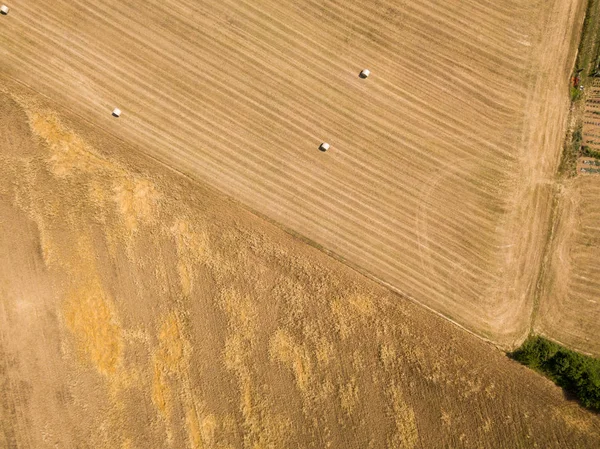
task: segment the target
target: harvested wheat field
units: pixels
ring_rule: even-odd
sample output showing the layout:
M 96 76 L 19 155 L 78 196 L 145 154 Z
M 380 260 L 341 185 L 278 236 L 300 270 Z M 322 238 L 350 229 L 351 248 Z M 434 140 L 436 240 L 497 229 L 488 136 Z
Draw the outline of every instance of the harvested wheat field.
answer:
M 585 9 L 584 0 L 431 0 L 417 1 L 297 0 L 141 1 L 21 0 L 0 23 L 0 72 L 24 83 L 71 111 L 178 171 L 205 182 L 399 292 L 500 345 L 511 346 L 523 338 L 529 329 L 539 268 L 549 228 L 553 178 L 559 157 L 568 103 L 567 85 Z M 363 67 L 372 70 L 367 81 L 357 77 Z M 115 106 L 124 112 L 117 121 L 109 114 Z M 332 144 L 327 154 L 317 150 L 322 141 Z
M 581 140 L 583 157 L 578 157 L 575 178 L 567 178 L 558 184 L 557 191 L 555 216 L 541 283 L 539 311 L 534 320 L 534 330 L 555 341 L 586 354 L 600 356 L 600 269 L 599 263 L 600 243 L 600 159 L 585 156 L 586 152 L 592 155 L 600 149 L 600 80 L 596 78 L 588 86 L 584 94 L 585 107 L 582 113 Z
M 5 87 L 0 102 L 3 127 L 0 140 L 0 447 L 5 448 L 358 448 L 594 448 L 600 437 L 600 417 L 581 409 L 549 381 L 508 359 L 491 345 L 388 290 L 243 209 L 225 197 L 139 156 L 133 147 L 58 109 L 27 90 Z
M 567 182 L 559 197 L 557 219 L 553 240 L 549 253 L 548 273 L 536 327 L 537 331 L 574 349 L 600 356 L 600 342 L 598 338 L 600 334 L 600 256 L 600 176 L 585 174 Z

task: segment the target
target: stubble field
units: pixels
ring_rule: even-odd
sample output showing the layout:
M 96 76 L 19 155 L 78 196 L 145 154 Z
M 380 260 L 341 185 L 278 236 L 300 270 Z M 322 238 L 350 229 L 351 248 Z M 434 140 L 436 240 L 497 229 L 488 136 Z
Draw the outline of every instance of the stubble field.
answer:
M 137 155 L 134 148 L 55 108 L 54 104 L 7 82 L 0 97 L 0 113 L 6 126 L 0 135 L 0 433 L 0 448 L 190 448 L 194 449 L 333 448 L 593 448 L 600 438 L 600 418 L 565 399 L 558 386 L 507 358 L 495 348 L 306 245 L 211 190 Z
M 250 208 L 331 252 L 342 260 L 473 331 L 508 347 L 523 337 L 529 329 L 542 254 L 547 237 L 553 188 L 551 181 L 558 161 L 567 107 L 566 86 L 584 10 L 582 0 L 422 1 L 264 1 L 258 3 L 236 0 L 207 1 L 89 2 L 81 0 L 23 0 L 0 22 L 0 72 L 18 80 L 167 165 L 215 187 Z M 322 140 L 333 144 L 328 154 L 316 150 Z M 115 122 L 109 114 L 116 105 L 125 113 Z M 363 67 L 374 73 L 367 81 L 356 76 Z
M 552 245 L 549 252 L 548 273 L 543 294 L 544 300 L 541 304 L 540 313 L 535 325 L 537 331 L 574 349 L 597 356 L 600 355 L 600 342 L 598 338 L 600 330 L 600 268 L 598 264 L 600 247 L 600 178 L 596 175 L 582 175 L 567 183 L 559 196 L 559 213 Z

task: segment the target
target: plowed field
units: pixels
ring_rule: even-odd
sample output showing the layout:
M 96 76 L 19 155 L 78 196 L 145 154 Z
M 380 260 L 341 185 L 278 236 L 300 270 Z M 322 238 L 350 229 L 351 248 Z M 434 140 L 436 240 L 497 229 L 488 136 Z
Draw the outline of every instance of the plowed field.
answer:
M 0 20 L 0 72 L 23 82 L 84 119 L 135 145 L 136 149 L 213 186 L 261 214 L 314 242 L 398 291 L 478 333 L 503 344 L 511 344 L 526 334 L 534 303 L 533 296 L 549 222 L 553 176 L 560 151 L 568 100 L 566 88 L 584 12 L 582 0 L 433 0 L 415 1 L 297 0 L 141 1 L 21 0 Z M 113 106 L 125 111 L 118 121 L 109 116 Z M 323 140 L 333 145 L 327 154 L 316 149 Z M 357 75 L 365 67 L 373 73 L 363 81 Z

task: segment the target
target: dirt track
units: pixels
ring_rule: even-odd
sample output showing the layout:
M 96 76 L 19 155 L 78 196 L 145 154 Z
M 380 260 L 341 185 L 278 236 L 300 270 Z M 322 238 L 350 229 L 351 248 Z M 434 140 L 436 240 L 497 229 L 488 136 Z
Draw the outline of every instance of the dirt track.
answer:
M 149 162 L 124 143 L 102 133 L 18 88 L 0 96 L 0 112 L 5 126 L 0 136 L 0 401 L 0 448 L 205 448 L 391 448 L 594 448 L 600 437 L 600 418 L 567 401 L 557 386 L 528 369 L 508 360 L 500 351 L 323 255 L 208 189 Z
M 23 0 L 0 24 L 0 71 L 48 95 L 51 99 L 172 167 L 211 184 L 269 218 L 327 248 L 349 263 L 392 285 L 399 292 L 500 343 L 511 344 L 528 330 L 541 254 L 547 233 L 551 190 L 548 182 L 555 170 L 563 133 L 568 75 L 576 44 L 573 39 L 582 19 L 582 0 L 500 1 L 429 0 L 422 2 L 294 1 L 208 1 L 121 2 L 114 0 L 94 4 L 78 0 Z M 325 155 L 316 150 L 321 141 L 329 141 L 333 148 Z M 109 114 L 116 105 L 125 113 L 115 122 Z M 367 66 L 374 75 L 361 81 L 357 73 Z

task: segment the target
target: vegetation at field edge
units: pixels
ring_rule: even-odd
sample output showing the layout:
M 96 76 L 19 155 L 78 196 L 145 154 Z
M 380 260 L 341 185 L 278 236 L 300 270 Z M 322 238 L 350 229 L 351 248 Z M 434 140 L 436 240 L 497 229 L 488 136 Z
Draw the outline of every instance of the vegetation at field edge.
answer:
M 581 151 L 582 135 L 583 128 L 580 117 L 577 118 L 573 117 L 569 120 L 572 122 L 575 121 L 575 129 L 569 131 L 565 140 L 561 162 L 558 170 L 560 174 L 564 174 L 569 177 L 574 177 L 577 173 L 577 159 L 579 156 Z M 579 115 L 574 108 L 572 109 L 571 114 Z M 581 114 L 583 114 L 583 108 L 581 108 Z M 576 99 L 572 101 L 575 103 Z
M 579 78 L 579 85 L 587 86 L 590 78 L 598 75 L 598 68 L 600 61 L 600 0 L 589 0 L 584 21 L 575 67 L 573 74 L 573 79 Z M 585 109 L 583 105 L 577 103 L 583 98 L 582 91 L 571 83 L 570 96 L 573 105 L 569 122 L 573 124 L 565 140 L 559 173 L 571 177 L 577 175 L 577 158 L 581 155 L 581 141 L 582 119 Z
M 590 147 L 586 146 L 581 146 L 581 151 L 583 156 L 595 158 L 600 159 L 600 152 L 592 149 Z
M 598 68 L 600 60 L 600 40 L 597 39 L 600 34 L 600 0 L 589 0 L 583 27 L 582 34 L 576 64 L 577 69 L 582 69 L 580 76 L 584 79 L 589 76 L 594 76 L 598 74 Z
M 531 368 L 543 374 L 570 393 L 574 394 L 582 405 L 592 410 L 600 411 L 600 359 L 589 357 L 567 349 L 558 344 L 539 336 L 530 336 L 519 349 L 511 353 L 510 357 Z

